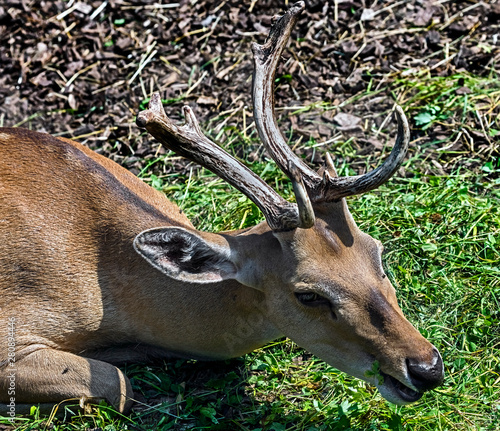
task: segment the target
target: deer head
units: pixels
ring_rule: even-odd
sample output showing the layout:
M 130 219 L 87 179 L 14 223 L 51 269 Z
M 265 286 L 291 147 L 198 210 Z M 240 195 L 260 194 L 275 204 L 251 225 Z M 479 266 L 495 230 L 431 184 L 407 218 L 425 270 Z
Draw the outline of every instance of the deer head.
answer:
M 358 229 L 343 198 L 369 191 L 386 182 L 401 165 L 409 145 L 409 126 L 400 106 L 395 109 L 398 127 L 396 143 L 386 161 L 376 169 L 363 175 L 351 177 L 337 177 L 330 155 L 326 156 L 325 166 L 316 173 L 290 150 L 279 131 L 274 112 L 273 84 L 277 63 L 304 4 L 300 2 L 292 6 L 286 14 L 275 22 L 264 45 L 252 44 L 255 62 L 253 80 L 253 99 L 255 123 L 260 137 L 272 158 L 292 182 L 297 203 L 287 202 L 260 178 L 210 140 L 203 134 L 191 108 L 184 106 L 185 124 L 175 125 L 164 113 L 159 93 L 153 95 L 148 109 L 138 114 L 137 123 L 173 151 L 206 167 L 250 198 L 264 214 L 266 222 L 242 233 L 217 235 L 176 227 L 160 227 L 142 232 L 134 241 L 135 250 L 155 267 L 172 278 L 193 283 L 219 283 L 230 278 L 265 294 L 264 313 L 281 332 L 331 365 L 376 385 L 386 399 L 399 404 L 413 402 L 419 399 L 423 392 L 439 385 L 443 379 L 443 365 L 439 352 L 406 319 L 397 303 L 395 291 L 383 269 L 381 260 L 382 244 Z M 379 363 L 380 375 L 375 376 L 369 373 L 375 363 Z

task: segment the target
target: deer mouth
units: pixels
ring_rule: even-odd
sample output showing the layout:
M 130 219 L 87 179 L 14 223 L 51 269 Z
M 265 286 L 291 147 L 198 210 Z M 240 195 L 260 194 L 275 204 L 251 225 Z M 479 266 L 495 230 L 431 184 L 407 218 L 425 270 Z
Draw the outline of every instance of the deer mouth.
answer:
M 399 398 L 405 403 L 412 403 L 418 401 L 423 395 L 423 393 L 415 390 L 407 386 L 400 381 L 393 377 L 382 372 L 381 373 L 384 379 L 384 384 L 393 394 Z

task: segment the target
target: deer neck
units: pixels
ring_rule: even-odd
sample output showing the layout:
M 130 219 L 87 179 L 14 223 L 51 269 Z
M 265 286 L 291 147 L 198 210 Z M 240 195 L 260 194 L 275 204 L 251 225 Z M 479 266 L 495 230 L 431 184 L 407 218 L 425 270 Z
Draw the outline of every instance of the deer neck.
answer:
M 207 284 L 191 284 L 174 280 L 152 267 L 134 251 L 132 246 L 133 234 L 122 233 L 127 245 L 123 246 L 125 260 L 119 260 L 103 248 L 101 260 L 107 269 L 105 279 L 100 280 L 103 293 L 104 320 L 101 328 L 123 343 L 136 343 L 157 346 L 176 356 L 186 356 L 204 359 L 224 359 L 240 356 L 264 345 L 283 334 L 269 320 L 265 292 L 250 286 L 256 284 L 255 275 L 248 275 L 248 286 L 233 280 Z M 244 233 L 230 232 L 223 234 L 245 259 L 253 259 L 259 265 L 264 244 L 269 242 L 272 232 L 260 225 Z M 113 304 L 120 304 L 120 310 L 114 309 Z

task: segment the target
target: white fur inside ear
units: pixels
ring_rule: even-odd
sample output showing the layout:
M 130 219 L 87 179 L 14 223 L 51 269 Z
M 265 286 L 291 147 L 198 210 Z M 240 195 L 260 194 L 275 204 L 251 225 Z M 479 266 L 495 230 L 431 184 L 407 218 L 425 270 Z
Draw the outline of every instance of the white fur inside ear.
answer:
M 134 241 L 134 249 L 154 267 L 170 277 L 178 280 L 196 283 L 212 283 L 236 277 L 236 267 L 230 259 L 230 252 L 229 247 L 224 247 L 219 244 L 208 241 L 197 234 L 182 228 L 172 227 L 149 229 L 137 235 Z

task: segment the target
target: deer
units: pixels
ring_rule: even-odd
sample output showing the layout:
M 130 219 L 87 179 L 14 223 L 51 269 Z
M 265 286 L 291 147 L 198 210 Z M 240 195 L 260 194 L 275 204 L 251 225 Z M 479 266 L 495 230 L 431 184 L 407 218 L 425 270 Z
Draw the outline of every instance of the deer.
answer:
M 382 243 L 358 229 L 344 198 L 373 190 L 390 179 L 403 163 L 410 141 L 409 125 L 402 108 L 396 106 L 397 138 L 390 154 L 376 169 L 357 176 L 339 177 L 328 152 L 323 166 L 316 172 L 291 150 L 281 134 L 274 111 L 274 80 L 277 64 L 305 3 L 300 1 L 275 20 L 264 44 L 252 43 L 255 64 L 252 87 L 254 119 L 258 134 L 268 153 L 292 183 L 296 202 L 289 202 L 251 170 L 208 138 L 202 131 L 191 107 L 183 106 L 184 124 L 175 124 L 164 112 L 159 92 L 152 95 L 148 109 L 138 113 L 136 124 L 174 152 L 207 168 L 248 197 L 262 212 L 266 221 L 243 230 L 214 233 L 197 230 L 176 204 L 116 163 L 69 139 L 18 128 L 0 128 L 0 239 L 0 301 L 2 333 L 0 344 L 0 414 L 20 413 L 25 405 L 51 405 L 68 400 L 105 400 L 119 412 L 128 413 L 135 397 L 129 379 L 119 367 L 122 363 L 174 358 L 217 360 L 238 357 L 285 336 L 334 367 L 375 386 L 386 400 L 396 404 L 412 403 L 443 383 L 444 371 L 441 354 L 403 315 L 394 289 L 382 266 Z M 370 373 L 376 363 L 379 372 Z

